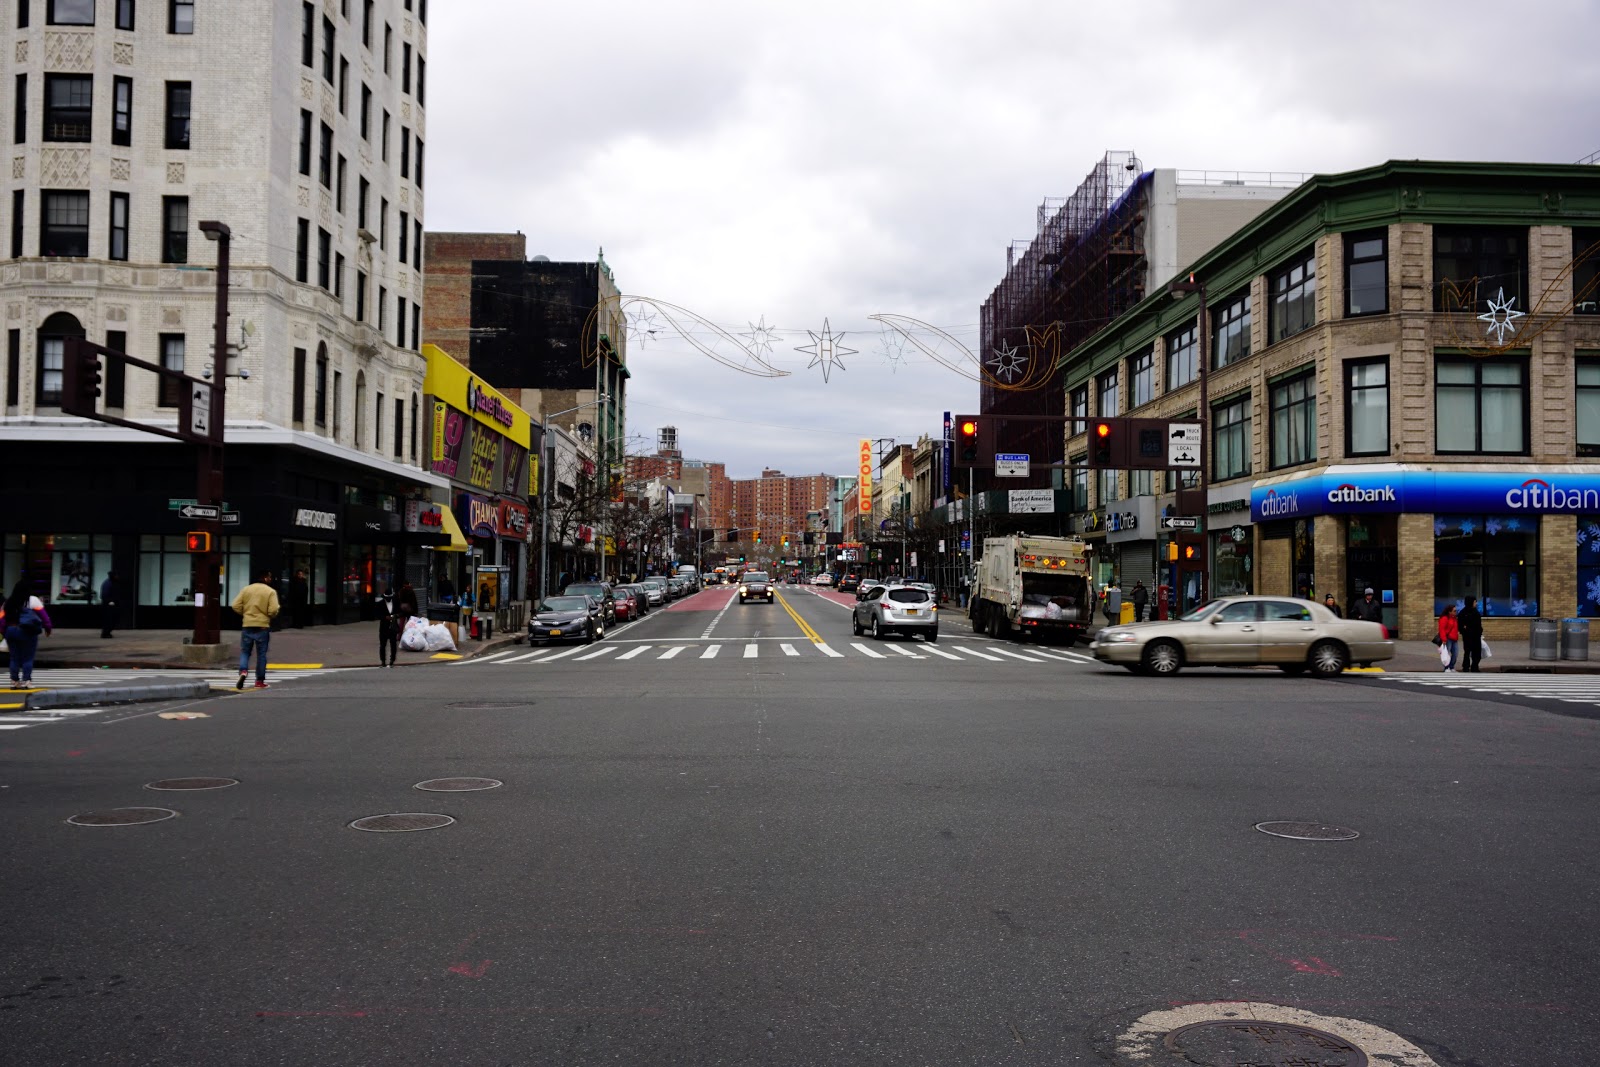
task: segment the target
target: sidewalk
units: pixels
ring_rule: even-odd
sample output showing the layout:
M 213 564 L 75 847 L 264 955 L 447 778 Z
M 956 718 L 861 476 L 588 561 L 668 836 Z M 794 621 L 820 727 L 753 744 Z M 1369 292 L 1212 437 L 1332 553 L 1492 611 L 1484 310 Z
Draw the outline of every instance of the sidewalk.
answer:
M 36 670 L 75 667 L 158 668 L 164 671 L 202 669 L 214 671 L 236 665 L 238 659 L 198 668 L 183 661 L 182 648 L 190 630 L 123 630 L 110 639 L 102 639 L 97 629 L 56 629 L 52 635 L 41 637 L 35 664 Z M 287 629 L 271 633 L 268 658 L 270 668 L 328 668 L 375 666 L 379 663 L 376 621 L 338 625 L 322 625 L 301 629 Z M 469 658 L 509 646 L 521 633 L 496 634 L 485 642 L 463 638 L 449 660 L 432 653 L 399 650 L 397 664 L 403 666 L 448 662 L 455 658 Z M 224 630 L 220 638 L 223 644 L 237 650 L 240 632 Z

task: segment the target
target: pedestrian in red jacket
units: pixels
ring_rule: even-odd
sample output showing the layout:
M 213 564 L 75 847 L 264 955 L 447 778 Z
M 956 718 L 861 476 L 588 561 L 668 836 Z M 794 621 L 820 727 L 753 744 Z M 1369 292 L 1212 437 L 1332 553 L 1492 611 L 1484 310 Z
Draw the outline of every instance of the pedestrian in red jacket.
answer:
M 1455 673 L 1459 649 L 1459 629 L 1456 606 L 1451 603 L 1439 619 L 1438 632 L 1442 647 L 1448 651 L 1448 661 L 1443 669 L 1445 673 Z

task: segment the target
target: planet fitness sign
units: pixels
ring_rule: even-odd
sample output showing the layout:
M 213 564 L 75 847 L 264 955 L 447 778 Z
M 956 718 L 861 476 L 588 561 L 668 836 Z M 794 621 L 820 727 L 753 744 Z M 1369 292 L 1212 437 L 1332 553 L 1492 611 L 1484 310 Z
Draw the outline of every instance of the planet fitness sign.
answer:
M 1259 522 L 1326 514 L 1363 513 L 1482 513 L 1493 514 L 1600 513 L 1600 474 L 1501 472 L 1343 471 L 1335 470 L 1251 491 L 1251 520 Z

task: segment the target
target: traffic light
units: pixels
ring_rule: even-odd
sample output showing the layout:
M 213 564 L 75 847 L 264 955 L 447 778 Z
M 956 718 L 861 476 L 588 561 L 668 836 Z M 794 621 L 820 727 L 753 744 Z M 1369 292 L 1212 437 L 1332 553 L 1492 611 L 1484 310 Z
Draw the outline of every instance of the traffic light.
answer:
M 1178 563 L 1181 571 L 1194 571 L 1203 570 L 1205 565 L 1203 534 L 1179 532 L 1175 540 Z
M 92 418 L 97 410 L 97 400 L 102 390 L 102 372 L 98 354 L 94 350 L 70 346 L 71 354 L 62 361 L 62 393 L 60 406 L 64 413 Z
M 790 539 L 788 535 L 783 535 L 781 539 L 781 547 L 785 549 L 789 546 L 789 541 Z
M 1115 426 L 1111 421 L 1101 420 L 1090 425 L 1089 457 L 1090 467 L 1110 469 L 1114 467 L 1114 453 L 1118 437 Z
M 975 418 L 967 417 L 958 422 L 957 466 L 975 466 L 979 459 L 979 442 L 980 422 Z
M 762 534 L 760 530 L 755 530 L 753 538 L 754 542 L 759 545 L 762 541 Z
M 192 531 L 186 534 L 186 548 L 189 553 L 200 554 L 209 553 L 211 549 L 211 533 L 203 531 Z

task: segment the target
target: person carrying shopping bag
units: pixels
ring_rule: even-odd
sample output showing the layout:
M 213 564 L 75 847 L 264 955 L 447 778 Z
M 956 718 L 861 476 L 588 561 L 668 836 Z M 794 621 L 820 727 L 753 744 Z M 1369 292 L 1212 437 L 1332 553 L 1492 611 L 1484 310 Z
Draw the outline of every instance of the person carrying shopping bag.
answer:
M 1456 607 L 1452 602 L 1439 619 L 1437 639 L 1441 649 L 1441 660 L 1445 673 L 1455 673 L 1459 648 L 1460 633 Z

